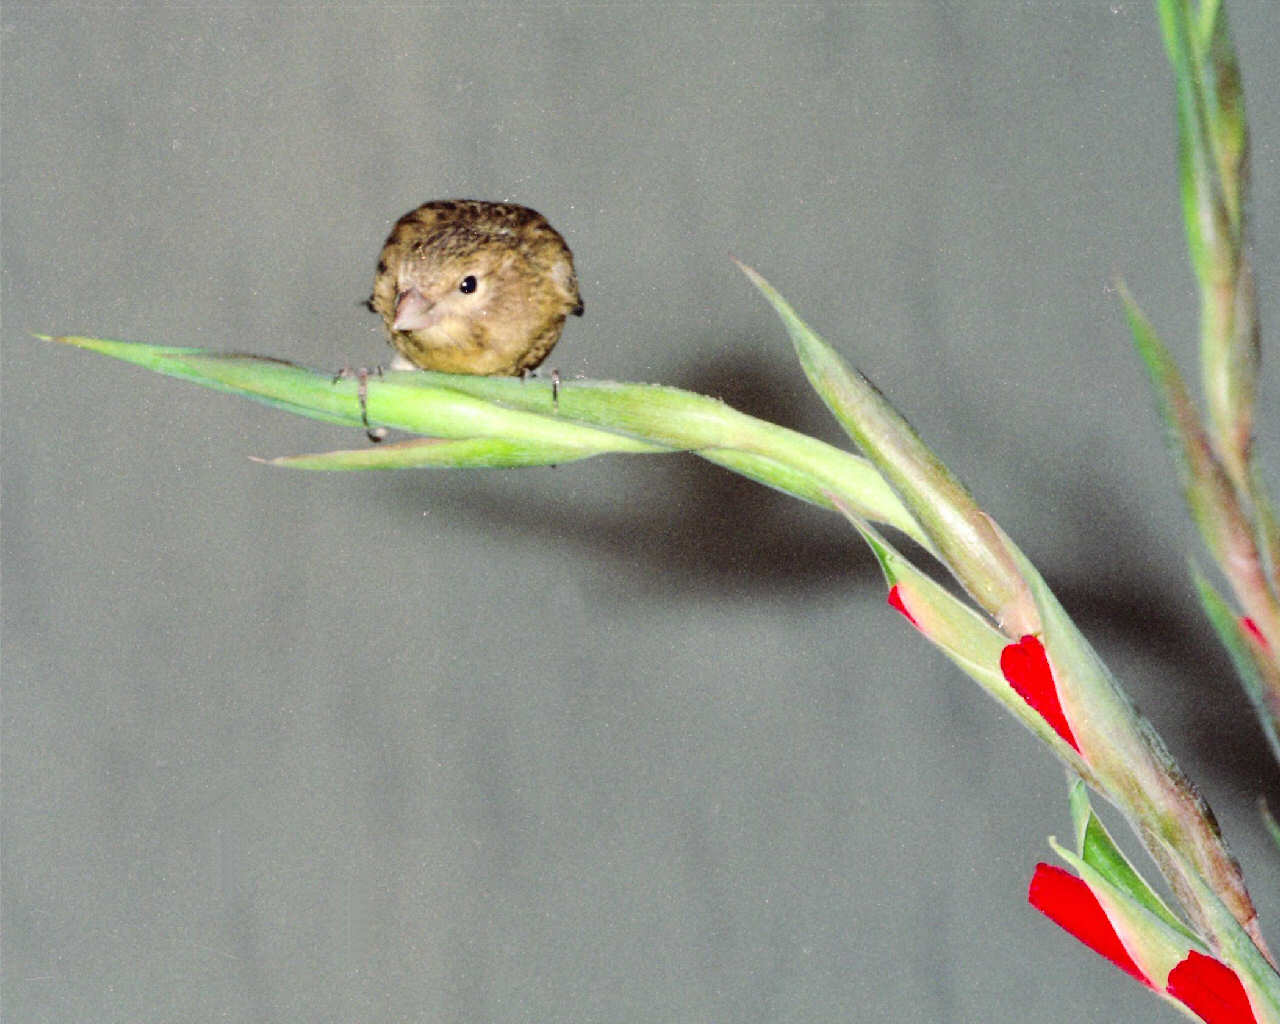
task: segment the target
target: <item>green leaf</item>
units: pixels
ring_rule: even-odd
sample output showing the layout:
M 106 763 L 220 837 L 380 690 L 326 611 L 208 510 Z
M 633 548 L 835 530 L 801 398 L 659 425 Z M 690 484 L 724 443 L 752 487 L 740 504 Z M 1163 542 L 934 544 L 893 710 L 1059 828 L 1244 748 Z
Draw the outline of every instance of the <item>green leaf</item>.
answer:
M 981 607 L 988 611 L 1012 637 L 1036 631 L 1033 606 L 999 533 L 968 492 L 886 399 L 798 317 L 793 309 L 754 269 L 738 264 L 780 315 L 792 340 L 801 363 L 812 385 L 846 430 L 898 494 L 932 542 L 944 563 Z
M 1171 910 L 1136 870 L 1131 862 L 1116 844 L 1092 808 L 1087 788 L 1081 779 L 1072 782 L 1070 793 L 1070 805 L 1077 838 L 1077 849 L 1082 859 L 1118 890 L 1123 892 L 1172 928 L 1184 934 L 1188 941 L 1196 944 L 1199 940 Z
M 532 444 L 500 438 L 473 438 L 459 439 L 419 438 L 401 442 L 355 449 L 254 460 L 270 465 L 289 468 L 326 471 L 423 468 L 510 468 L 561 464 L 602 454 L 600 449 Z
M 1264 797 L 1258 797 L 1259 812 L 1267 831 L 1276 847 L 1280 853 L 1280 825 L 1271 811 Z
M 1165 426 L 1168 447 L 1178 469 L 1186 500 L 1203 538 L 1215 558 L 1222 561 L 1229 539 L 1223 535 L 1227 519 L 1236 519 L 1229 511 L 1238 507 L 1233 489 L 1215 454 L 1176 362 L 1121 281 L 1119 288 L 1135 346 L 1147 370 L 1160 416 Z
M 313 469 L 402 468 L 436 465 L 460 467 L 520 466 L 567 462 L 603 453 L 644 454 L 687 450 L 767 485 L 829 509 L 836 508 L 827 495 L 833 493 L 868 518 L 896 527 L 928 548 L 930 543 L 885 481 L 867 460 L 786 428 L 750 417 L 715 399 L 674 388 L 604 381 L 567 381 L 559 389 L 558 400 L 548 382 L 411 371 L 369 377 L 366 383 L 369 422 L 456 443 L 447 445 L 411 444 L 272 460 L 274 465 Z M 219 390 L 234 393 L 305 416 L 354 427 L 362 425 L 357 382 L 271 358 L 78 337 L 50 338 Z
M 1199 60 L 1189 7 L 1185 0 L 1159 0 L 1158 8 L 1168 56 L 1174 72 L 1178 126 L 1178 158 L 1183 210 L 1189 250 L 1198 278 L 1203 282 L 1211 276 L 1214 260 L 1215 241 L 1221 238 L 1220 226 L 1215 223 L 1215 208 L 1222 208 L 1214 197 L 1214 177 L 1211 172 L 1205 106 L 1198 69 Z
M 1160 0 L 1161 21 L 1177 90 L 1179 170 L 1189 252 L 1201 290 L 1201 369 L 1214 447 L 1235 487 L 1247 492 L 1261 347 L 1253 280 L 1246 244 L 1245 213 L 1248 179 L 1248 140 L 1241 75 L 1222 4 L 1203 3 L 1196 12 L 1186 0 Z
M 835 493 L 870 519 L 892 526 L 931 550 L 930 543 L 891 488 L 867 460 L 810 437 L 741 413 L 719 400 L 673 387 L 575 379 L 561 383 L 557 409 L 560 417 L 660 443 L 674 450 L 685 450 L 789 494 L 829 509 L 836 508 L 825 495 Z M 552 408 L 548 397 L 509 379 L 473 376 L 421 374 L 426 377 L 444 376 L 451 388 L 516 408 Z
M 122 360 L 165 375 L 185 379 L 220 391 L 236 393 L 271 406 L 327 422 L 358 426 L 361 422 L 357 403 L 334 385 L 333 376 L 304 369 L 286 361 L 238 353 L 213 353 L 197 348 L 169 347 L 86 337 L 35 335 L 43 340 L 64 343 Z
M 1215 2 L 1200 5 L 1204 25 L 1198 34 L 1207 42 L 1201 46 L 1206 56 L 1205 91 L 1211 142 L 1223 198 L 1232 230 L 1233 247 L 1238 248 L 1242 241 L 1243 202 L 1246 198 L 1248 143 L 1242 75 L 1235 49 L 1230 36 L 1225 5 Z
M 1243 633 L 1239 613 L 1229 605 L 1201 572 L 1193 564 L 1192 573 L 1201 604 L 1221 643 L 1226 649 L 1276 758 L 1280 761 L 1280 725 L 1269 699 L 1269 690 L 1263 676 L 1266 666 L 1262 665 Z
M 447 438 L 514 437 L 536 443 L 612 451 L 655 452 L 667 449 L 616 434 L 607 433 L 551 416 L 520 411 L 476 399 L 448 386 L 450 375 L 427 375 L 416 372 L 394 372 L 368 381 L 368 414 L 371 422 L 424 435 Z M 115 357 L 149 369 L 245 397 L 312 418 L 357 426 L 362 423 L 356 380 L 314 370 L 274 358 L 189 348 L 175 348 L 80 337 L 64 337 L 52 339 Z M 510 380 L 503 383 L 520 387 L 523 382 Z

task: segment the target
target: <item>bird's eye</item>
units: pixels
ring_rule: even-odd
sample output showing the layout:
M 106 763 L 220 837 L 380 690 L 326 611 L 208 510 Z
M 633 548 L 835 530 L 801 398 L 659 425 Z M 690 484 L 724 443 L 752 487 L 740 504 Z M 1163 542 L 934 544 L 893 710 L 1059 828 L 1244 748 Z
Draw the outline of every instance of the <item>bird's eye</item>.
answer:
M 461 281 L 459 285 L 459 291 L 464 294 L 470 294 L 475 292 L 478 286 L 477 278 L 473 275 L 467 275 Z

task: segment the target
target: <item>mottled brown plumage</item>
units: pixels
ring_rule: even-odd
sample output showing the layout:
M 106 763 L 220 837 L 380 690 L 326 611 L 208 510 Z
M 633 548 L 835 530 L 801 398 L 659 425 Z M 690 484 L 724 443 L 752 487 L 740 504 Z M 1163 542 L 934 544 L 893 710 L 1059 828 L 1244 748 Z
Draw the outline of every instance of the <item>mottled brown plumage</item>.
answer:
M 581 315 L 583 308 L 570 249 L 542 215 L 526 207 L 470 200 L 442 200 L 426 203 L 397 220 L 381 251 L 369 308 L 382 316 L 391 343 L 406 360 L 421 369 L 484 375 L 519 375 L 540 365 L 558 340 L 567 314 Z

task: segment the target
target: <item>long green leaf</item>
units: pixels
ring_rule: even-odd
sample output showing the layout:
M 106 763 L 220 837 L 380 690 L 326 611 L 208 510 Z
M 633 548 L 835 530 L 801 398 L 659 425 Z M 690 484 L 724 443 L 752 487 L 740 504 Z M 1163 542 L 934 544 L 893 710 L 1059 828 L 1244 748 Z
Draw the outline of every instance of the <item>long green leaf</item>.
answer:
M 893 491 L 867 460 L 796 432 L 743 414 L 715 399 L 670 387 L 602 381 L 567 381 L 556 394 L 547 382 L 411 371 L 369 377 L 366 383 L 369 422 L 455 443 L 447 445 L 413 445 L 285 458 L 272 463 L 295 468 L 336 469 L 403 468 L 434 465 L 461 467 L 543 465 L 608 453 L 658 453 L 686 450 L 777 489 L 830 509 L 836 508 L 826 495 L 832 492 L 869 519 L 895 527 L 929 549 L 930 543 Z M 54 339 L 223 391 L 232 392 L 301 415 L 355 427 L 362 424 L 358 382 L 271 358 L 69 336 Z
M 1188 506 L 1206 544 L 1219 562 L 1223 561 L 1233 534 L 1248 534 L 1250 530 L 1240 513 L 1234 490 L 1214 452 L 1185 382 L 1172 356 L 1122 282 L 1119 288 L 1135 346 L 1146 367 L 1158 410 L 1165 427 L 1168 447 L 1178 469 Z
M 1035 607 L 1014 566 L 1003 539 L 967 491 L 896 410 L 867 379 L 847 365 L 835 350 L 800 320 L 792 307 L 754 269 L 739 264 L 782 319 L 811 383 L 845 429 L 901 497 L 936 548 L 945 564 L 976 601 L 1012 636 L 1036 632 Z

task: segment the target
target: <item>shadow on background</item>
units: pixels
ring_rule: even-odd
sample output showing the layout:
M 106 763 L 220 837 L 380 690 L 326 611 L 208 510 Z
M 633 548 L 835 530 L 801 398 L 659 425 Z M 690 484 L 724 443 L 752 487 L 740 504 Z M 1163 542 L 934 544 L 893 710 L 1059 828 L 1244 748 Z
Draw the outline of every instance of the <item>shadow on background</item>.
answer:
M 477 472 L 460 488 L 434 488 L 426 499 L 420 474 L 394 474 L 388 479 L 399 503 L 417 515 L 424 506 L 492 529 L 532 536 L 561 549 L 631 593 L 749 597 L 798 596 L 881 587 L 880 573 L 870 553 L 842 519 L 691 456 L 633 457 L 606 509 L 524 492 L 515 501 L 503 471 Z M 1171 727 L 1170 709 L 1181 709 L 1183 731 L 1197 743 L 1197 755 L 1216 781 L 1244 794 L 1280 794 L 1280 774 L 1227 658 L 1193 604 L 1168 598 L 1169 582 L 1153 587 L 1140 554 L 1154 542 L 1142 524 L 1100 512 L 1083 537 L 1096 539 L 1097 551 L 1077 557 L 1076 564 L 1106 565 L 1106 578 L 1062 578 L 1051 564 L 1039 566 L 1067 609 L 1105 658 L 1107 650 L 1139 650 L 1153 665 L 1158 681 L 1144 680 L 1146 693 L 1161 693 L 1161 718 Z M 758 357 L 759 347 L 748 338 L 724 347 L 725 356 L 690 366 L 678 379 L 682 387 L 721 399 L 743 412 L 849 448 L 838 427 L 793 363 Z M 1098 480 L 1059 482 L 1058 492 L 1088 491 L 1088 505 L 1097 510 L 1125 508 L 1121 495 L 1097 494 Z M 906 553 L 946 583 L 945 574 L 900 535 Z
M 844 589 L 879 577 L 873 558 L 842 519 L 685 453 L 666 456 L 632 456 L 608 508 L 522 493 L 516 502 L 500 476 L 476 473 L 464 490 L 443 489 L 432 493 L 428 503 L 442 513 L 545 539 L 548 544 L 572 545 L 584 559 L 607 566 L 608 573 L 626 573 L 628 588 L 642 591 L 768 593 Z M 729 355 L 696 365 L 677 377 L 680 387 L 719 398 L 748 414 L 839 443 L 839 430 L 793 364 L 769 365 Z M 419 511 L 424 505 L 422 476 L 398 473 L 391 478 L 399 501 Z M 755 351 L 749 344 L 725 346 L 725 352 Z

